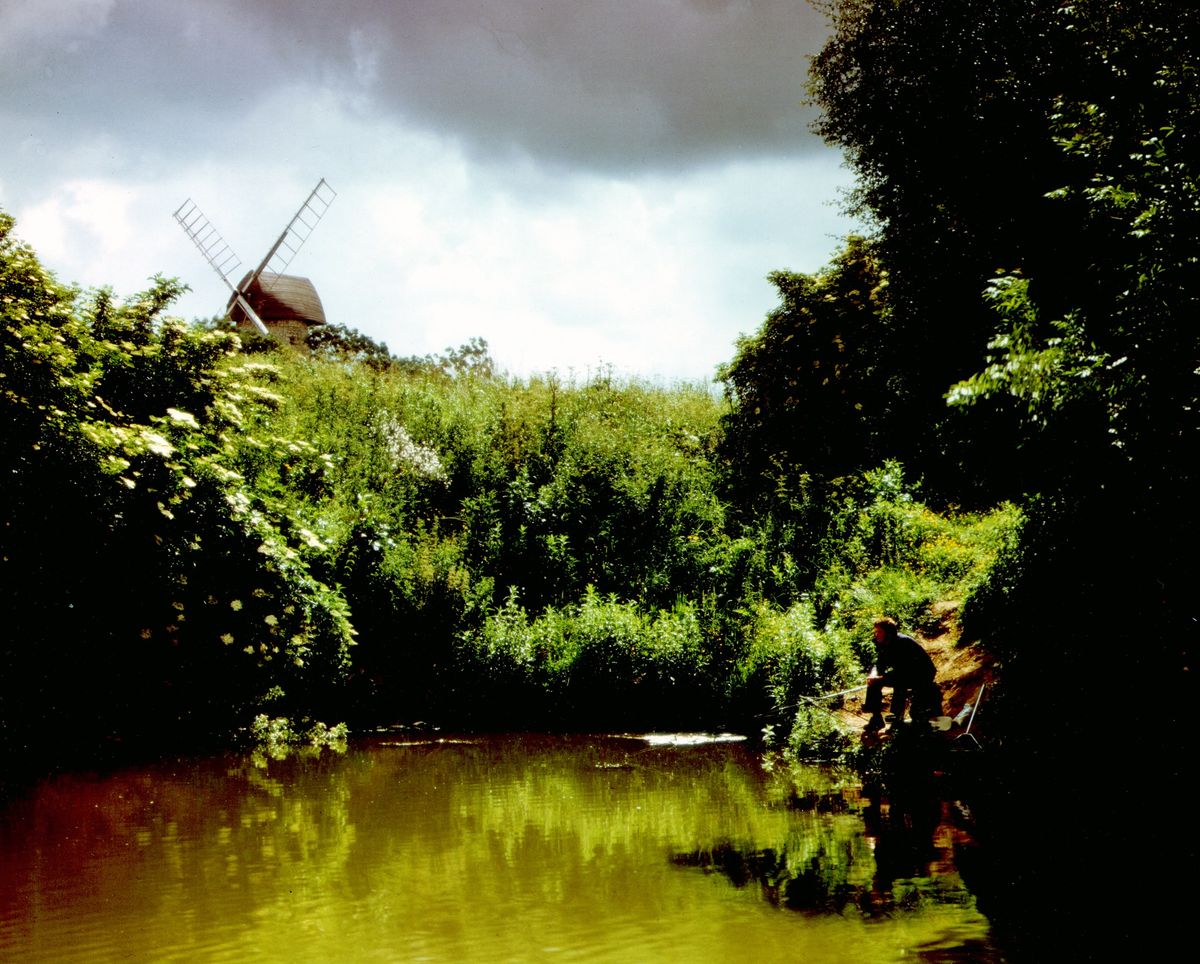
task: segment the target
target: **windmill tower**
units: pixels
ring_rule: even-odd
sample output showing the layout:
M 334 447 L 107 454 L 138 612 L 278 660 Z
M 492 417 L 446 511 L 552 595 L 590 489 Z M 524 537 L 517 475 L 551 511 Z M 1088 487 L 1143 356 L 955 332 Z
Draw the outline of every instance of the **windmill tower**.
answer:
M 236 284 L 231 280 L 242 262 L 189 197 L 172 215 L 231 292 L 225 313 L 238 328 L 254 330 L 293 345 L 303 344 L 309 327 L 326 323 L 323 306 L 310 279 L 284 273 L 337 196 L 323 177 L 255 269 L 246 272 Z

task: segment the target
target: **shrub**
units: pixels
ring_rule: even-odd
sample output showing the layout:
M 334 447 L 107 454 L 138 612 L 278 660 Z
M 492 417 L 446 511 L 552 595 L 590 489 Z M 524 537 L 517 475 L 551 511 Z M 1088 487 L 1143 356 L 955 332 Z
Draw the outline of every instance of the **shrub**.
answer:
M 164 313 L 183 288 L 159 277 L 148 290 L 119 304 L 105 288 L 86 296 L 54 281 L 12 234 L 13 219 L 0 214 L 0 380 L 0 415 L 7 428 L 0 442 L 0 502 L 4 507 L 3 595 L 5 684 L 0 687 L 0 728 L 8 745 L 34 747 L 64 738 L 84 744 L 90 736 L 116 744 L 224 738 L 264 708 L 277 715 L 322 713 L 329 709 L 347 662 L 352 633 L 344 598 L 315 575 L 326 548 L 302 514 L 294 512 L 267 481 L 313 463 L 317 452 L 306 443 L 258 431 L 251 413 L 275 405 L 270 368 L 241 356 L 236 335 L 184 325 Z
M 744 706 L 759 720 L 774 721 L 777 725 L 794 718 L 796 710 L 806 698 L 841 689 L 857 676 L 859 669 L 848 631 L 832 626 L 819 627 L 815 625 L 813 609 L 809 602 L 803 601 L 781 611 L 766 603 L 757 605 L 747 629 L 747 647 L 739 668 L 740 686 L 744 693 Z

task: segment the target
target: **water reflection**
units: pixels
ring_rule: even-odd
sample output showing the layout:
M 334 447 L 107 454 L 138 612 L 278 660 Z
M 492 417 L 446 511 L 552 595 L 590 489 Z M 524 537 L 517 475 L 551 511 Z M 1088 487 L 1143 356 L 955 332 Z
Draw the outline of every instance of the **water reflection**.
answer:
M 943 801 L 933 780 L 906 784 L 886 796 L 878 786 L 861 794 L 846 790 L 794 799 L 792 806 L 822 817 L 806 823 L 788 839 L 771 848 L 747 848 L 724 840 L 709 847 L 675 855 L 676 864 L 723 876 L 738 889 L 754 885 L 767 903 L 797 911 L 844 914 L 851 911 L 875 918 L 901 909 L 912 911 L 928 903 L 972 905 L 973 899 L 957 871 L 955 855 L 968 836 L 949 819 L 954 805 Z
M 17 960 L 533 960 L 568 957 L 604 960 L 844 960 L 851 945 L 856 961 L 894 960 L 903 953 L 933 959 L 987 959 L 989 929 L 953 866 L 957 830 L 937 800 L 864 795 L 829 771 L 766 772 L 750 749 L 739 743 L 606 738 L 515 737 L 421 742 L 382 738 L 361 743 L 343 757 L 278 761 L 260 767 L 243 758 L 209 759 L 107 774 L 77 774 L 42 783 L 0 811 L 0 957 Z

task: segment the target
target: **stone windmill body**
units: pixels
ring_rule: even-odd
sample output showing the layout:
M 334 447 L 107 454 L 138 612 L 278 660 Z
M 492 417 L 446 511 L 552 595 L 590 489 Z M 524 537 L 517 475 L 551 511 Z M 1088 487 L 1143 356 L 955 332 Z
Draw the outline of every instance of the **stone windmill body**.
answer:
M 255 269 L 244 273 L 236 284 L 232 281 L 242 262 L 189 197 L 172 215 L 231 292 L 224 314 L 240 329 L 252 330 L 292 345 L 303 344 L 308 331 L 313 326 L 327 323 L 319 295 L 310 279 L 285 273 L 291 262 L 335 199 L 336 194 L 323 177 Z

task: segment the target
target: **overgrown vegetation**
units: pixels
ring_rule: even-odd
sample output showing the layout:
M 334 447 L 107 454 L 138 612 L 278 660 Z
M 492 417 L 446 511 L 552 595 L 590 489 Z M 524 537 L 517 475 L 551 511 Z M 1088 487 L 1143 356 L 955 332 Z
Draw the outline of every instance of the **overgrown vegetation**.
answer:
M 826 5 L 834 33 L 812 68 L 823 136 L 842 147 L 858 179 L 857 203 L 878 225 L 872 240 L 888 275 L 890 322 L 910 335 L 909 351 L 893 361 L 917 379 L 908 434 L 921 458 L 895 453 L 910 469 L 933 466 L 939 500 L 959 499 L 958 471 L 984 481 L 976 496 L 1015 500 L 1024 520 L 988 575 L 964 602 L 963 633 L 988 645 L 1002 659 L 1003 683 L 987 707 L 998 750 L 988 766 L 989 787 L 975 799 L 977 818 L 991 836 L 995 874 L 1050 899 L 1002 901 L 992 913 L 1028 946 L 1076 959 L 1110 956 L 1121 937 L 1140 950 L 1143 935 L 1108 935 L 1093 941 L 1094 897 L 1063 885 L 1063 879 L 1104 880 L 1121 854 L 1126 872 L 1147 883 L 1123 900 L 1156 921 L 1184 920 L 1192 853 L 1168 822 L 1129 819 L 1143 810 L 1144 778 L 1120 779 L 1117 768 L 1128 763 L 1169 797 L 1182 790 L 1195 750 L 1187 699 L 1194 664 L 1197 509 L 1196 441 L 1200 382 L 1198 157 L 1200 138 L 1200 46 L 1194 9 L 1168 0 L 983 3 L 976 0 L 837 0 Z M 1072 807 L 1072 830 L 1053 840 L 1049 861 L 1039 808 L 1049 787 Z
M 879 225 L 874 244 L 889 272 L 893 324 L 926 338 L 912 364 L 962 418 L 974 465 L 991 466 L 1003 492 L 1024 504 L 1026 522 L 989 580 L 967 601 L 963 629 L 1004 655 L 1006 686 L 998 711 L 1011 746 L 1028 759 L 1088 768 L 1046 752 L 1037 720 L 1047 705 L 1085 706 L 1112 684 L 1112 672 L 1185 689 L 1195 631 L 1189 598 L 1195 582 L 1197 382 L 1200 342 L 1194 321 L 1200 289 L 1194 246 L 1197 235 L 1198 51 L 1195 14 L 1181 5 L 1156 0 L 1135 4 L 1030 0 L 1002 6 L 975 2 L 902 3 L 846 0 L 827 5 L 835 33 L 813 67 L 813 93 L 822 113 L 819 131 L 843 148 L 859 179 L 858 204 Z M 1066 713 L 1059 740 L 1088 746 L 1089 713 Z M 1174 737 L 1187 729 L 1178 705 L 1163 718 L 1171 756 L 1182 751 Z M 956 421 L 948 414 L 911 427 L 947 442 L 954 438 L 933 429 Z M 950 448 L 942 470 L 961 463 Z
M 55 742 L 63 755 L 117 741 L 183 743 L 222 732 L 262 711 L 295 716 L 321 712 L 347 669 L 352 630 L 344 598 L 316 575 L 310 563 L 321 542 L 266 482 L 287 470 L 322 463 L 310 443 L 252 429 L 253 414 L 277 403 L 265 368 L 240 356 L 234 335 L 190 328 L 163 316 L 180 287 L 163 279 L 120 306 L 106 289 L 85 295 L 52 279 L 12 233 L 12 219 L 0 217 L 0 296 L 4 314 L 0 395 L 3 526 L 2 587 L 4 681 L 0 705 L 4 743 L 13 750 Z
M 0 219 L 3 554 L 4 675 L 0 700 L 5 749 L 187 741 L 254 732 L 266 744 L 325 740 L 336 728 L 428 720 L 447 726 L 764 728 L 794 752 L 838 753 L 838 736 L 805 698 L 855 683 L 872 658 L 869 623 L 880 612 L 919 628 L 939 599 L 962 602 L 964 631 L 1003 658 L 1006 688 L 992 709 L 1009 747 L 1030 749 L 1051 685 L 1084 702 L 1118 667 L 1182 687 L 1191 662 L 1197 369 L 1197 54 L 1192 17 L 1175 5 L 1028 0 L 999 12 L 993 3 L 844 0 L 826 5 L 834 30 L 811 75 L 821 134 L 843 148 L 860 181 L 854 203 L 875 225 L 814 274 L 774 273 L 781 302 L 720 372 L 724 396 L 703 384 L 664 387 L 603 374 L 584 382 L 498 373 L 480 340 L 434 357 L 402 358 L 348 327 L 316 329 L 306 352 L 286 352 L 167 316 L 179 284 L 163 279 L 122 304 L 107 290 L 84 293 L 52 279 Z M 1136 640 L 1107 631 L 1097 660 L 1097 627 L 1136 627 Z
M 290 488 L 296 515 L 314 518 L 313 529 L 328 546 L 327 576 L 346 593 L 358 635 L 344 715 L 358 724 L 419 719 L 460 726 L 640 728 L 724 726 L 757 731 L 770 722 L 789 729 L 800 697 L 857 681 L 871 657 L 869 622 L 881 606 L 915 620 L 933 601 L 957 594 L 986 567 L 999 544 L 976 519 L 939 517 L 915 502 L 897 464 L 800 495 L 785 517 L 735 511 L 721 496 L 728 478 L 720 451 L 728 405 L 703 385 L 654 386 L 602 375 L 585 383 L 499 377 L 477 352 L 474 365 L 448 365 L 440 358 L 383 367 L 286 353 L 277 359 L 285 403 L 264 417 L 273 432 L 310 439 L 325 456 L 321 485 Z M 822 535 L 810 545 L 801 541 L 804 528 Z
M 805 696 L 855 682 L 871 658 L 868 619 L 882 609 L 916 622 L 934 600 L 964 593 L 999 544 L 985 534 L 1007 514 L 951 519 L 921 506 L 896 463 L 854 477 L 806 482 L 766 511 L 734 504 L 721 447 L 728 430 L 729 404 L 704 385 L 655 386 L 604 374 L 583 383 L 501 377 L 479 341 L 437 358 L 401 359 L 350 329 L 329 329 L 311 352 L 274 351 L 258 342 L 244 352 L 232 332 L 183 325 L 164 314 L 178 287 L 164 280 L 121 305 L 106 291 L 80 293 L 48 277 L 5 220 L 4 232 L 6 475 L 5 605 L 7 674 L 2 709 L 9 752 L 72 738 L 83 750 L 113 742 L 176 745 L 243 732 L 273 754 L 286 744 L 325 745 L 343 720 L 356 727 L 427 720 L 444 726 L 588 728 L 721 727 L 788 732 Z

